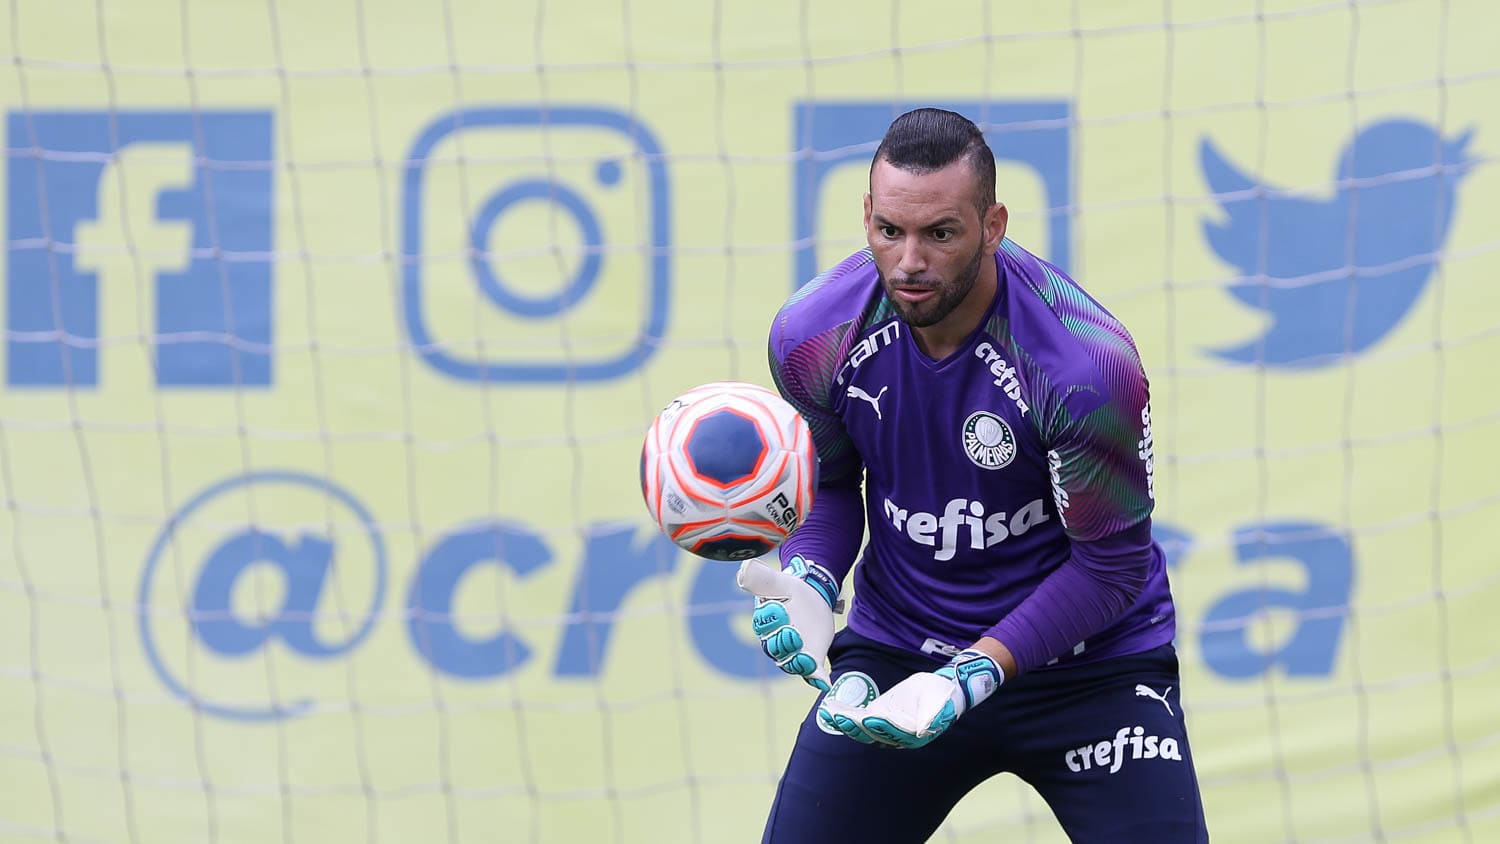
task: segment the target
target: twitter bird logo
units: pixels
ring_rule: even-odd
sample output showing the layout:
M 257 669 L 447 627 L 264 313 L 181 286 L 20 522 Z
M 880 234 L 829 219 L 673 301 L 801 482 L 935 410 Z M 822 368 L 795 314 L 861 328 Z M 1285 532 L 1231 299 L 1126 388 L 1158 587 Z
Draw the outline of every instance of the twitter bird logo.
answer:
M 1199 152 L 1205 180 L 1219 198 L 1226 220 L 1204 222 L 1205 236 L 1217 255 L 1251 279 L 1231 285 L 1229 291 L 1246 305 L 1266 311 L 1272 321 L 1263 336 L 1233 348 L 1213 350 L 1216 355 L 1235 361 L 1292 369 L 1332 364 L 1343 354 L 1363 351 L 1385 337 L 1410 310 L 1431 277 L 1450 227 L 1472 130 L 1446 141 L 1429 125 L 1407 120 L 1389 120 L 1367 126 L 1347 145 L 1338 163 L 1336 192 L 1329 199 L 1295 196 L 1258 184 L 1220 154 L 1206 138 Z

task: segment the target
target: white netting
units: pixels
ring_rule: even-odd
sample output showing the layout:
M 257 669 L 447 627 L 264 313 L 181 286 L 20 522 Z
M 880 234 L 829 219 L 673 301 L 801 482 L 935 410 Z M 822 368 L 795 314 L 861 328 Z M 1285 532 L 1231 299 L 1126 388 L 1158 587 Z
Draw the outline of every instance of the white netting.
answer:
M 980 121 L 995 148 L 1014 239 L 1063 265 L 1132 329 L 1152 374 L 1158 531 L 1173 560 L 1186 712 L 1215 841 L 1481 841 L 1500 838 L 1500 671 L 1489 608 L 1500 595 L 1490 544 L 1500 417 L 1488 375 L 1500 342 L 1494 153 L 1500 81 L 1491 7 L 1476 0 L 1042 4 L 549 2 L 64 4 L 13 0 L 6 15 L 5 340 L 0 406 L 0 839 L 24 841 L 731 841 L 756 839 L 808 691 L 766 671 L 729 568 L 679 554 L 650 528 L 637 488 L 640 436 L 663 402 L 695 383 L 732 378 L 763 383 L 766 324 L 797 281 L 859 246 L 864 166 L 888 120 L 910 105 L 949 105 Z M 1015 779 L 996 780 L 964 800 L 938 839 L 1062 841 L 1046 807 Z

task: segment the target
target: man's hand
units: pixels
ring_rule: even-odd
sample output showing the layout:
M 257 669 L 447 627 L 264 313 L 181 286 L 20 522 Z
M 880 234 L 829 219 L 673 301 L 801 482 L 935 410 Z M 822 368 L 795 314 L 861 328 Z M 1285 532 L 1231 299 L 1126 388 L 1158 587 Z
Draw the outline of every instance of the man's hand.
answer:
M 826 732 L 840 732 L 849 737 L 866 744 L 877 743 L 857 723 L 846 714 L 853 709 L 862 710 L 879 697 L 880 692 L 872 677 L 860 671 L 847 671 L 837 679 L 818 705 L 815 716 Z M 841 714 L 837 715 L 830 711 L 829 705 L 839 705 Z
M 1004 680 L 1004 672 L 991 656 L 970 648 L 961 652 L 938 671 L 914 674 L 862 706 L 828 696 L 819 708 L 818 717 L 825 724 L 858 741 L 902 748 L 923 747 L 951 726 L 963 714 L 989 697 Z
M 830 572 L 798 555 L 792 557 L 784 570 L 775 570 L 753 559 L 741 564 L 737 577 L 739 588 L 757 597 L 752 625 L 765 653 L 786 673 L 802 677 L 808 684 L 826 692 L 829 688 L 830 674 L 825 662 L 834 631 L 834 611 L 843 608 L 838 600 L 838 586 Z

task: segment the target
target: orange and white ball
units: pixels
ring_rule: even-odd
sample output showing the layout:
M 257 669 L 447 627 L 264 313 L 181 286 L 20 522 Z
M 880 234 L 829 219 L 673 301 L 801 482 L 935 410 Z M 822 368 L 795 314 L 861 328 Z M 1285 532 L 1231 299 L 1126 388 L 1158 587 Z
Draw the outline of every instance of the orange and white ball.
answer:
M 776 549 L 803 520 L 812 506 L 819 468 L 809 426 L 799 413 L 777 393 L 750 383 L 722 381 L 697 386 L 674 399 L 659 413 L 646 434 L 641 457 L 641 487 L 649 511 L 664 533 L 682 548 L 708 559 L 733 561 L 757 557 Z

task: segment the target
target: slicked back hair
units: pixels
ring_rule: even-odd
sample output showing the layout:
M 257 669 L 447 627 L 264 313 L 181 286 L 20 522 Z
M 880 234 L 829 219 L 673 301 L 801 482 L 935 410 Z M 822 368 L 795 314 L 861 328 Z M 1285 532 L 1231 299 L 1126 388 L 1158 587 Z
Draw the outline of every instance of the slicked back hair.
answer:
M 891 124 L 876 151 L 872 166 L 883 159 L 896 168 L 919 175 L 943 169 L 961 158 L 965 159 L 975 178 L 975 205 L 982 220 L 986 212 L 995 202 L 995 163 L 993 153 L 976 125 L 961 115 L 951 111 L 933 108 L 919 108 L 901 115 Z

